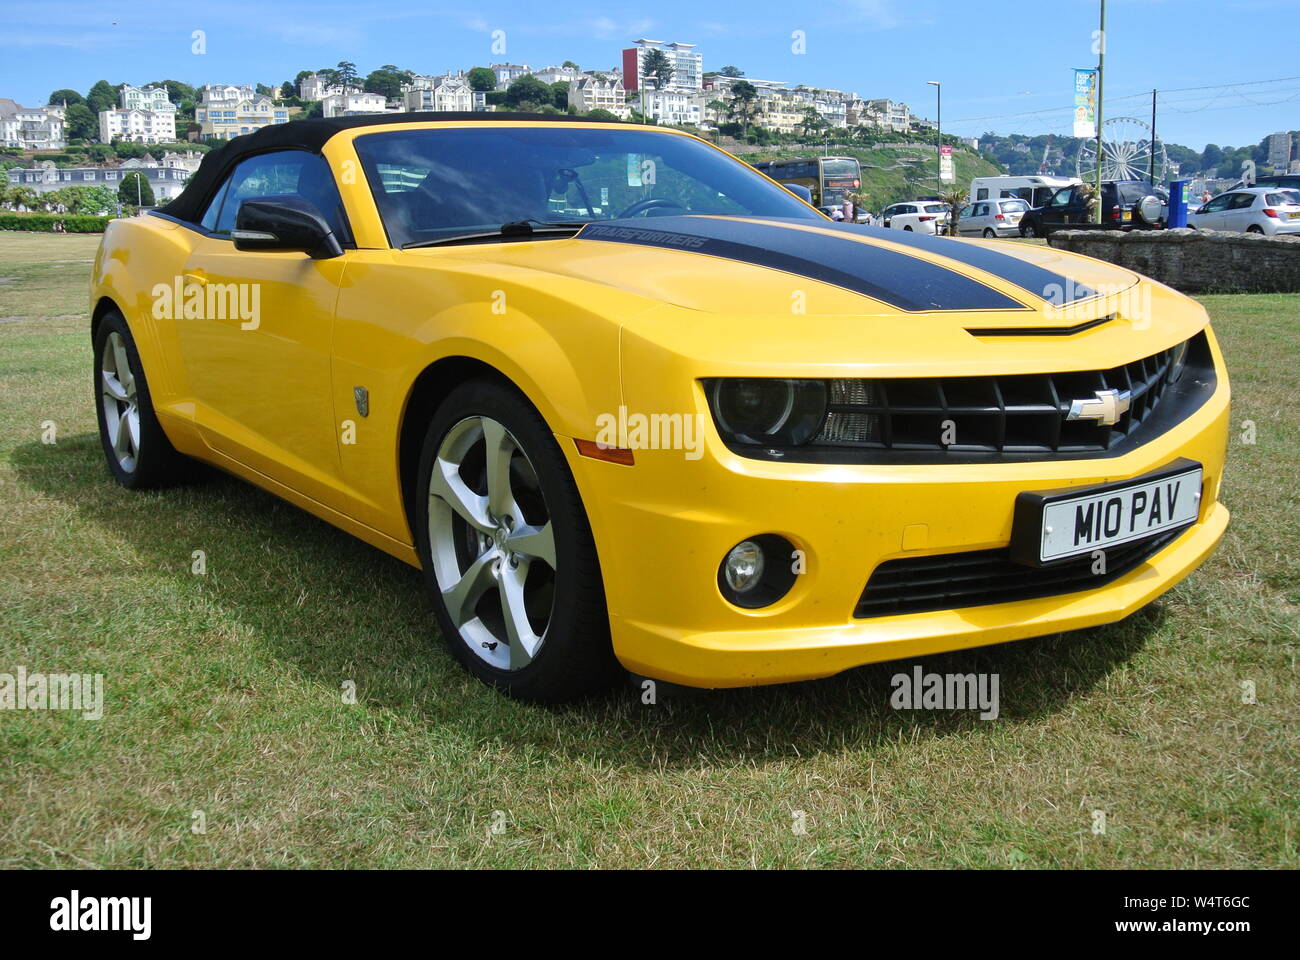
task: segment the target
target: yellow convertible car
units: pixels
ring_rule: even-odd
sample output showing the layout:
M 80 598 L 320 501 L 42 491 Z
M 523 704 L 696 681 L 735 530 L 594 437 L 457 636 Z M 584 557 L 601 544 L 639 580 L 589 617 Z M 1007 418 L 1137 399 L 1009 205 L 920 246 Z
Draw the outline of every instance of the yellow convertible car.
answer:
M 436 113 L 293 122 L 239 137 L 209 154 L 180 197 L 150 215 L 110 223 L 94 266 L 92 300 L 96 401 L 107 464 L 121 485 L 135 489 L 173 482 L 189 456 L 235 473 L 424 571 L 440 633 L 474 675 L 518 697 L 551 702 L 584 695 L 629 672 L 703 688 L 822 678 L 859 665 L 1115 622 L 1169 589 L 1209 555 L 1229 522 L 1220 499 L 1230 401 L 1223 360 L 1202 306 L 1130 271 L 1044 247 L 933 237 L 834 223 L 763 175 L 699 138 L 671 130 L 553 116 Z

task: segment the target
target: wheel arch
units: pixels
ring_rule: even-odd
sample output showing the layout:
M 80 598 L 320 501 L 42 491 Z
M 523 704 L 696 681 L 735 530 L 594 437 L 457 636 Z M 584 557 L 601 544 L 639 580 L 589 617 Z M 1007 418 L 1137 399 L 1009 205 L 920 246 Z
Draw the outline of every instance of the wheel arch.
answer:
M 419 464 L 425 432 L 430 418 L 441 403 L 460 385 L 474 379 L 491 380 L 513 389 L 551 426 L 547 418 L 520 385 L 498 367 L 482 359 L 464 354 L 455 354 L 442 357 L 430 363 L 416 376 L 408 393 L 398 429 L 398 476 L 402 503 L 408 528 L 414 541 Z

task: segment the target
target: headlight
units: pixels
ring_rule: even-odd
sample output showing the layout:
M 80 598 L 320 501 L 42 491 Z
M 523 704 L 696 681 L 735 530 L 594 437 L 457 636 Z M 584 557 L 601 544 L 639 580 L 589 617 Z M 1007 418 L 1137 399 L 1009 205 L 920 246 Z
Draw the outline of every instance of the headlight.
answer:
M 1169 383 L 1175 383 L 1180 379 L 1185 369 L 1189 348 L 1190 341 L 1185 341 L 1172 348 L 1169 375 Z
M 802 445 L 815 436 L 825 420 L 827 405 L 825 381 L 767 378 L 727 378 L 705 381 L 706 391 L 720 433 L 730 442 L 781 447 Z

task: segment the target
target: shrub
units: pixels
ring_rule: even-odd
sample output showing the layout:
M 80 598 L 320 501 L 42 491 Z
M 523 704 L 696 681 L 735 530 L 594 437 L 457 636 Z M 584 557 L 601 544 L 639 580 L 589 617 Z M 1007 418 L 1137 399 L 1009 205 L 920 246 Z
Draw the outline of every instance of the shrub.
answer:
M 86 215 L 67 215 L 36 213 L 0 213 L 0 230 L 10 231 L 88 233 L 99 233 L 104 231 L 111 217 Z M 62 224 L 62 230 L 55 229 L 57 224 Z

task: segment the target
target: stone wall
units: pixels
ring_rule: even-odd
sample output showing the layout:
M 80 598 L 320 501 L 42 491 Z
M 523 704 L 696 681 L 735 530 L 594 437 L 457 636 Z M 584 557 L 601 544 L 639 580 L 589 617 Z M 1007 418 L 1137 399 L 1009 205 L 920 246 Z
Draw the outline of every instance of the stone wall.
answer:
M 1168 230 L 1099 231 L 1079 230 L 1054 231 L 1048 240 L 1051 246 L 1105 260 L 1153 278 L 1183 292 L 1300 292 L 1300 235 L 1272 237 L 1252 234 L 1183 228 Z

